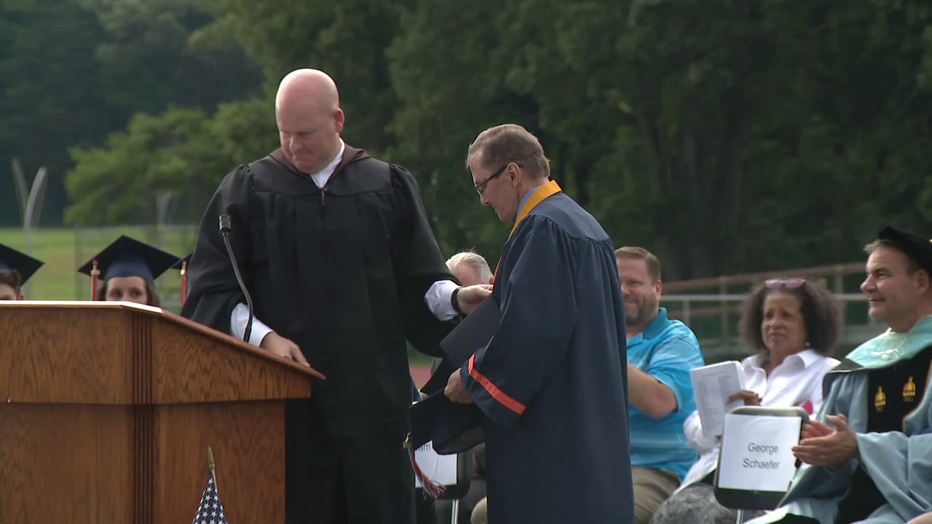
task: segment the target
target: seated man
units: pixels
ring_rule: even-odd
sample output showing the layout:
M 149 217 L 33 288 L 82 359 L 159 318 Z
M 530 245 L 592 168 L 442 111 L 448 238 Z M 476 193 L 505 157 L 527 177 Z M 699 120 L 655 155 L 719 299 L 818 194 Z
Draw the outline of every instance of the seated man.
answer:
M 615 251 L 618 272 L 626 311 L 630 435 L 631 457 L 636 523 L 646 524 L 660 504 L 674 492 L 685 474 L 698 457 L 687 441 L 683 429 L 684 420 L 696 409 L 689 370 L 705 365 L 695 333 L 681 322 L 668 319 L 666 309 L 659 307 L 662 290 L 660 263 L 654 255 L 641 247 L 622 247 Z
M 860 287 L 869 300 L 869 316 L 884 321 L 890 329 L 853 350 L 840 366 L 826 375 L 824 386 L 827 390 L 825 402 L 816 419 L 804 429 L 802 442 L 792 450 L 802 464 L 779 508 L 750 522 L 757 524 L 772 522 L 845 524 L 852 523 L 901 524 L 932 509 L 932 404 L 930 372 L 932 364 L 932 243 L 925 238 L 887 227 L 880 232 L 878 240 L 868 245 L 867 277 Z
M 4 245 L 0 244 L 0 300 L 24 300 L 21 288 L 44 263 L 23 253 Z
M 464 251 L 454 255 L 446 261 L 446 265 L 463 286 L 467 286 L 492 283 L 493 275 L 489 265 L 484 257 L 471 251 Z M 470 524 L 470 517 L 478 502 L 486 496 L 485 482 L 485 444 L 479 444 L 473 448 L 473 472 L 468 493 L 460 499 L 458 522 L 465 524 Z M 434 505 L 436 522 L 440 524 L 446 524 L 452 521 L 452 504 L 450 500 L 441 499 L 436 501 Z M 431 372 L 436 371 L 441 359 L 435 357 Z
M 488 263 L 484 257 L 472 251 L 464 251 L 456 254 L 446 260 L 445 264 L 451 272 L 460 282 L 462 286 L 469 286 L 481 284 L 491 284 L 493 280 L 493 274 Z M 442 358 L 438 357 L 434 357 L 432 361 L 431 372 L 433 374 L 439 366 Z

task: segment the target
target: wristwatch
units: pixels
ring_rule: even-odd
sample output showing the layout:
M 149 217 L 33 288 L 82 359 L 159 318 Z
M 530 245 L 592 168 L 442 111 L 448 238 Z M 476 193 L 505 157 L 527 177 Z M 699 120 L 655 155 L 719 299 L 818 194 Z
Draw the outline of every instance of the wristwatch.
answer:
M 458 299 L 458 294 L 461 288 L 462 287 L 458 287 L 454 289 L 451 295 L 451 304 L 455 312 L 460 316 L 464 316 L 464 313 L 459 306 Z

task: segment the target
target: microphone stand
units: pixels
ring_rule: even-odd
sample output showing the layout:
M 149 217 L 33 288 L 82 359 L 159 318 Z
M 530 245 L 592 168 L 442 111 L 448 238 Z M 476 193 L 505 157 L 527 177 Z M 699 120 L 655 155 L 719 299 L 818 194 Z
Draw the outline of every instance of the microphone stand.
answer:
M 229 238 L 230 233 L 232 229 L 231 219 L 229 215 L 223 214 L 219 216 L 219 229 L 226 249 L 232 265 L 237 282 L 241 290 L 245 297 L 248 309 L 248 317 L 244 332 L 243 340 L 248 343 L 250 338 L 253 320 L 253 305 L 251 297 L 241 276 L 237 262 L 233 252 Z

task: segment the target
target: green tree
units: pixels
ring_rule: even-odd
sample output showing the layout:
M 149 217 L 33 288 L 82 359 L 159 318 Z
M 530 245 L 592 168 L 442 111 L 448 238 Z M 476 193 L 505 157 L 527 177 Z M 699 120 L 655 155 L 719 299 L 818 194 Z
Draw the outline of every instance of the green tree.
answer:
M 403 31 L 389 50 L 394 87 L 401 100 L 390 129 L 399 142 L 392 155 L 419 175 L 423 197 L 444 252 L 448 254 L 467 248 L 475 248 L 494 264 L 510 229 L 500 223 L 492 211 L 481 207 L 465 162 L 468 146 L 479 132 L 489 127 L 510 121 L 522 124 L 538 133 L 537 106 L 530 97 L 520 95 L 508 87 L 506 70 L 512 58 L 502 42 L 507 16 L 497 2 L 483 0 L 472 3 L 467 10 L 455 3 L 422 1 L 402 18 Z
M 211 21 L 211 17 L 198 7 L 200 0 L 155 0 L 144 2 L 128 0 L 14 0 L 0 4 L 0 172 L 7 172 L 10 160 L 18 156 L 28 173 L 45 164 L 50 172 L 45 224 L 57 222 L 67 202 L 63 179 L 71 164 L 68 147 L 88 148 L 103 141 L 108 133 L 124 128 L 132 115 L 139 111 L 155 114 L 167 108 L 170 103 L 213 111 L 218 102 L 243 97 L 257 86 L 262 73 L 235 48 L 218 51 L 194 51 L 186 44 L 189 33 Z M 11 177 L 3 175 L 0 179 L 0 223 L 18 224 Z
M 94 143 L 107 135 L 108 121 L 100 116 L 107 114 L 107 102 L 99 88 L 94 51 L 103 34 L 93 15 L 85 11 L 74 1 L 32 0 L 13 0 L 0 3 L 0 174 L 0 223 L 20 225 L 13 183 L 9 173 L 11 158 L 18 157 L 27 173 L 35 173 L 39 166 L 46 166 L 50 172 L 43 224 L 60 221 L 60 213 L 65 203 L 63 180 L 69 161 L 66 148 L 71 145 Z
M 104 40 L 96 46 L 95 55 L 100 65 L 99 70 L 100 83 L 112 108 L 111 118 L 116 124 L 112 129 L 123 127 L 133 113 L 142 112 L 152 114 L 162 111 L 170 104 L 182 107 L 199 107 L 210 111 L 221 101 L 233 100 L 247 95 L 258 86 L 261 79 L 261 70 L 252 62 L 244 59 L 242 49 L 234 45 L 218 50 L 193 49 L 188 42 L 189 36 L 196 30 L 212 22 L 212 17 L 202 9 L 200 0 L 150 0 L 143 2 L 132 0 L 79 0 L 82 6 L 96 16 L 100 25 L 106 32 Z
M 482 129 L 508 121 L 522 124 L 541 138 L 560 184 L 600 220 L 618 244 L 641 244 L 662 256 L 667 280 L 857 260 L 860 247 L 884 221 L 919 230 L 932 229 L 932 177 L 928 177 L 932 70 L 932 7 L 918 0 L 870 0 L 866 2 L 812 2 L 788 7 L 783 0 L 681 0 L 673 3 L 644 0 L 561 2 L 554 0 L 480 0 L 467 6 L 433 0 L 312 2 L 207 0 L 206 8 L 217 20 L 195 31 L 190 40 L 194 52 L 216 52 L 238 44 L 264 70 L 264 88 L 251 99 L 192 114 L 150 117 L 147 126 L 113 137 L 102 150 L 76 150 L 75 188 L 117 176 L 127 150 L 196 176 L 207 187 L 236 164 L 251 161 L 277 146 L 272 106 L 275 88 L 283 74 L 298 67 L 319 67 L 337 79 L 347 116 L 346 141 L 408 166 L 417 177 L 436 233 L 445 253 L 473 246 L 494 262 L 509 229 L 479 205 L 463 160 L 469 143 Z M 140 192 L 157 190 L 180 179 L 150 175 L 131 187 Z M 183 17 L 146 25 L 157 35 L 182 34 Z M 133 208 L 114 206 L 111 217 L 128 216 Z M 86 190 L 77 193 L 99 201 L 110 195 Z
M 198 215 L 226 167 L 226 159 L 214 145 L 217 139 L 213 134 L 211 122 L 201 110 L 173 108 L 157 116 L 138 114 L 131 121 L 127 131 L 111 134 L 102 148 L 75 148 L 70 151 L 77 166 L 67 177 L 67 186 L 76 203 L 67 210 L 66 218 L 69 222 L 93 225 L 123 223 L 133 219 L 155 223 L 156 197 L 164 191 L 179 197 L 183 192 L 197 211 L 190 210 Z
M 347 116 L 346 140 L 377 155 L 385 152 L 392 144 L 391 136 L 385 129 L 399 101 L 392 88 L 384 51 L 394 39 L 399 28 L 401 10 L 412 1 L 350 0 L 336 3 L 325 0 L 313 0 L 297 3 L 286 0 L 267 0 L 259 3 L 249 0 L 205 0 L 205 6 L 218 17 L 214 23 L 195 32 L 191 40 L 196 49 L 221 49 L 230 42 L 230 34 L 264 68 L 268 89 L 274 89 L 284 75 L 295 69 L 308 67 L 324 70 L 336 80 L 341 94 L 341 104 Z

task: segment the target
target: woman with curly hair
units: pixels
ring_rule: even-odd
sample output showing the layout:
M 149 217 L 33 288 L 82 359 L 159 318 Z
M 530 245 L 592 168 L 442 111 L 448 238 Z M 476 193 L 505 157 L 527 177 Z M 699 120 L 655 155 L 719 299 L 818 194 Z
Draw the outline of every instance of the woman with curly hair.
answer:
M 731 400 L 743 399 L 745 405 L 772 407 L 802 407 L 812 414 L 816 413 L 822 404 L 822 380 L 825 374 L 840 363 L 831 356 L 841 332 L 841 309 L 837 298 L 821 284 L 798 278 L 768 280 L 756 286 L 743 302 L 741 325 L 742 341 L 756 353 L 741 362 L 747 389 L 732 396 Z M 719 456 L 721 438 L 703 436 L 698 412 L 692 412 L 683 425 L 689 443 L 700 455 L 676 492 L 660 506 L 650 522 L 654 524 L 693 522 L 730 524 L 735 522 L 737 512 L 719 505 L 713 494 L 713 479 Z

